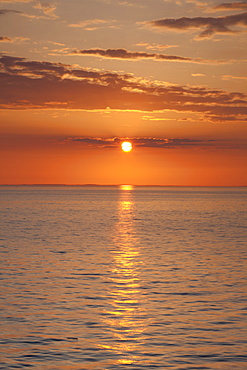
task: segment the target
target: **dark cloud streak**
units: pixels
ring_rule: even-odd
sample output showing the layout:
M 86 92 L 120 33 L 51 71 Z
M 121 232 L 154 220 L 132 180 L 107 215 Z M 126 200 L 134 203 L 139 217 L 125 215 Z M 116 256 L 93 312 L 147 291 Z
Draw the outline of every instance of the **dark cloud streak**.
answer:
M 10 42 L 13 40 L 11 38 L 4 36 L 0 36 L 0 42 Z
M 129 60 L 138 59 L 148 58 L 151 59 L 170 60 L 191 61 L 193 61 L 193 59 L 184 57 L 169 55 L 153 53 L 137 52 L 131 52 L 124 49 L 118 48 L 120 49 L 91 49 L 75 50 L 72 52 L 73 54 L 88 55 L 92 55 L 99 56 L 107 58 L 125 59 Z
M 0 9 L 0 15 L 4 15 L 13 13 L 16 14 L 24 14 L 20 11 L 9 9 Z
M 225 3 L 220 4 L 214 7 L 213 9 L 214 11 L 231 10 L 243 10 L 247 9 L 247 2 L 245 1 L 243 2 Z
M 152 27 L 183 31 L 186 30 L 196 29 L 200 29 L 204 28 L 204 30 L 200 33 L 199 37 L 203 38 L 210 37 L 215 34 L 219 33 L 223 33 L 233 34 L 242 31 L 229 28 L 235 26 L 240 26 L 247 27 L 247 12 L 244 13 L 221 17 L 200 17 L 190 18 L 184 17 L 176 19 L 172 18 L 168 19 L 168 18 L 146 22 L 145 24 Z
M 221 61 L 206 60 L 199 58 L 194 59 L 189 57 L 184 57 L 172 55 L 154 53 L 138 52 L 134 52 L 119 48 L 120 49 L 91 49 L 73 50 L 72 53 L 73 54 L 79 55 L 94 56 L 112 59 L 133 60 L 147 59 L 151 59 L 161 61 L 175 61 L 186 62 L 199 63 L 201 64 L 206 63 L 206 64 L 210 63 L 214 64 L 225 63 Z

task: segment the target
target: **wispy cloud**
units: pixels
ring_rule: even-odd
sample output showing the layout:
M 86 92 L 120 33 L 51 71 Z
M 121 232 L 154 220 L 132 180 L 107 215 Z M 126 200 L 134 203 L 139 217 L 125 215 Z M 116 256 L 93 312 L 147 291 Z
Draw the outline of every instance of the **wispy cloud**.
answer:
M 148 50 L 164 50 L 168 48 L 177 47 L 178 45 L 161 44 L 153 43 L 140 42 L 134 45 L 138 46 L 143 47 Z
M 240 77 L 238 76 L 227 75 L 223 75 L 220 77 L 224 80 L 247 80 L 247 77 L 245 76 Z
M 126 1 L 118 1 L 118 3 L 117 4 L 121 6 L 132 7 L 144 8 L 146 6 L 142 4 L 138 2 L 138 3 L 135 1 L 130 1 L 132 2 Z
M 54 12 L 56 9 L 56 7 L 54 3 L 46 3 L 38 1 L 33 5 L 33 8 L 40 10 L 49 18 L 56 19 L 54 18 L 59 18 Z
M 1 36 L 0 38 L 0 42 L 12 42 L 12 39 L 8 37 Z
M 24 14 L 20 11 L 9 9 L 0 9 L 0 15 L 4 15 L 13 13 L 16 14 Z
M 4 36 L 1 36 L 0 38 L 0 42 L 11 43 L 18 43 L 16 44 L 22 43 L 31 39 L 27 38 L 21 37 L 16 37 L 12 38 Z
M 143 115 L 142 120 L 149 121 L 171 121 L 176 119 L 170 118 L 164 118 L 152 116 L 144 116 Z
M 220 117 L 224 120 L 232 117 L 244 119 L 247 114 L 247 103 L 246 96 L 239 92 L 230 92 L 198 86 L 186 86 L 172 85 L 161 82 L 145 80 L 137 78 L 130 74 L 122 74 L 114 72 L 92 70 L 71 66 L 67 64 L 35 61 L 29 61 L 23 58 L 4 56 L 0 57 L 0 80 L 1 86 L 0 95 L 1 109 L 63 109 L 100 110 L 109 107 L 113 110 L 149 112 L 163 112 L 167 110 L 178 112 L 188 112 L 202 117 L 207 115 L 208 120 L 213 117 Z
M 214 11 L 222 11 L 241 10 L 246 10 L 247 8 L 247 2 L 245 1 L 243 1 L 241 2 L 223 3 L 216 6 L 211 9 Z
M 119 5 L 131 7 L 135 6 L 134 5 L 134 4 L 127 1 L 119 1 L 118 4 Z
M 83 55 L 93 56 L 106 58 L 111 59 L 134 60 L 147 59 L 151 59 L 159 61 L 172 61 L 187 62 L 203 64 L 221 64 L 227 62 L 215 60 L 207 60 L 200 58 L 181 57 L 181 56 L 162 54 L 155 53 L 137 52 L 129 51 L 125 49 L 101 49 L 88 49 L 74 50 L 71 52 L 72 54 Z
M 226 116 L 222 115 L 213 115 L 213 116 L 205 114 L 205 119 L 209 121 L 209 122 L 218 123 L 231 122 L 237 121 L 240 122 L 246 122 L 247 124 L 247 118 L 245 117 L 239 117 L 235 115 L 230 115 Z M 246 143 L 245 146 L 246 148 Z
M 69 24 L 69 27 L 80 28 L 81 28 L 88 31 L 92 31 L 103 28 L 117 28 L 115 20 L 110 20 L 96 19 L 93 19 L 89 20 L 85 20 L 78 23 Z
M 184 17 L 176 19 L 172 18 L 168 18 L 146 22 L 142 22 L 143 25 L 153 28 L 174 30 L 179 31 L 198 29 L 203 31 L 199 34 L 199 38 L 209 38 L 216 34 L 234 34 L 243 31 L 240 27 L 238 30 L 231 28 L 237 26 L 247 28 L 247 12 L 239 14 L 234 15 L 219 17 L 196 17 L 192 18 Z
M 206 1 L 192 0 L 187 0 L 184 2 L 189 3 L 191 3 L 196 5 L 198 8 L 203 8 L 209 5 L 207 0 L 207 3 Z
M 0 3 L 29 3 L 35 1 L 33 0 L 1 0 Z
M 32 7 L 35 9 L 41 10 L 44 15 L 42 15 L 28 14 L 21 11 L 10 9 L 0 9 L 0 15 L 4 15 L 13 13 L 18 14 L 24 17 L 26 17 L 32 19 L 53 19 L 60 18 L 53 12 L 56 10 L 56 6 L 52 3 L 45 3 L 38 1 L 4 1 L 5 3 L 9 3 L 26 2 L 26 3 L 30 2 L 32 3 Z M 0 3 L 2 2 L 1 0 Z
M 206 74 L 198 73 L 195 73 L 191 74 L 191 76 L 196 77 L 204 77 L 205 75 Z
M 58 42 L 48 41 L 48 43 L 59 46 L 65 46 L 65 44 L 63 43 Z

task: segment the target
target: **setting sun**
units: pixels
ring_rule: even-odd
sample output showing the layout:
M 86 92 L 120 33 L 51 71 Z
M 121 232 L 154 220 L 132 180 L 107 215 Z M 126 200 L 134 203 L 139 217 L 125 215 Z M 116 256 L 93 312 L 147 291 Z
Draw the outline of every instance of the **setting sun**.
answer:
M 130 152 L 132 149 L 132 144 L 129 142 L 122 142 L 121 146 L 123 151 L 126 152 Z

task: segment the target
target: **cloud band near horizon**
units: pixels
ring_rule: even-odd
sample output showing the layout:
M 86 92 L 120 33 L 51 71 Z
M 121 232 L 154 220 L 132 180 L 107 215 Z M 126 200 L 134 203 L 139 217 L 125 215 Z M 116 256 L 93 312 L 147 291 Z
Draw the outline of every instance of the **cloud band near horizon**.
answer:
M 199 149 L 200 148 L 208 149 L 206 148 L 225 149 L 231 149 L 236 148 L 236 142 L 227 142 L 222 140 L 206 139 L 203 140 L 187 138 L 168 138 L 146 137 L 133 137 L 123 138 L 117 137 L 107 138 L 85 137 L 70 137 L 61 141 L 66 142 L 72 142 L 77 143 L 91 147 L 95 149 L 112 149 L 120 147 L 121 143 L 124 141 L 130 141 L 134 148 L 141 148 L 164 149 L 189 148 Z M 238 143 L 237 148 L 241 149 L 246 143 Z
M 166 138 L 144 137 L 122 138 L 115 137 L 111 138 L 103 138 L 81 137 L 71 137 L 66 140 L 68 141 L 77 142 L 83 144 L 94 147 L 103 148 L 115 148 L 120 146 L 121 142 L 126 141 L 130 141 L 134 147 L 153 148 L 170 148 L 190 146 L 195 146 L 197 145 L 202 146 L 207 146 L 216 141 L 212 140 L 199 140 L 184 138 Z

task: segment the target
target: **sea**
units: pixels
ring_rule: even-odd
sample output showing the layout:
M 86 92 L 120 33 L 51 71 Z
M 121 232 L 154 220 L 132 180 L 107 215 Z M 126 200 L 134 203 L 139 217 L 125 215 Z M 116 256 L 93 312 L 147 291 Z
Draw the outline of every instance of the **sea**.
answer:
M 117 186 L 0 186 L 1 230 L 0 245 L 1 267 L 1 294 L 0 369 L 74 370 L 149 369 L 171 369 L 175 370 L 210 369 L 234 370 L 247 368 L 247 284 L 247 187 L 138 187 L 123 185 Z

